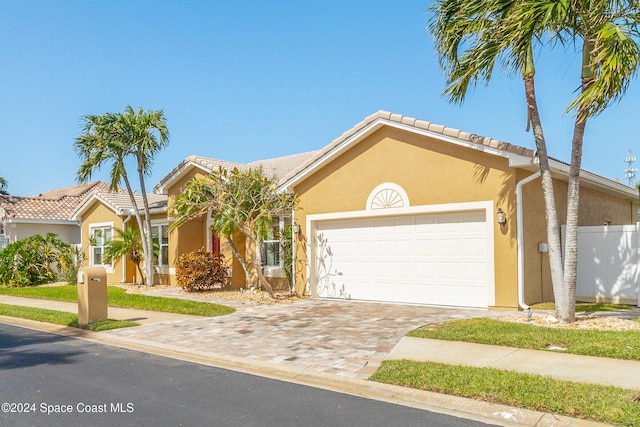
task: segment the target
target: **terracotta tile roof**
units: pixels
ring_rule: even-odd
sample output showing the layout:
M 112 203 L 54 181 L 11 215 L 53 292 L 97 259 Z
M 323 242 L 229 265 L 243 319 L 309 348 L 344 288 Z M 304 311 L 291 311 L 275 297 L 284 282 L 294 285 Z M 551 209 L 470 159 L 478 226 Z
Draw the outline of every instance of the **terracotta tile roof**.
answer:
M 249 167 L 254 167 L 261 166 L 265 175 L 269 177 L 281 178 L 287 175 L 298 166 L 314 156 L 319 151 L 312 151 L 276 158 L 256 161 L 248 164 Z
M 114 192 L 110 191 L 106 192 L 99 192 L 95 194 L 97 196 L 120 214 L 132 211 L 133 207 L 128 192 L 120 188 L 118 191 Z M 168 199 L 166 195 L 161 195 L 153 193 L 147 193 L 147 198 L 150 210 L 163 210 L 167 208 L 167 203 Z M 142 197 L 142 195 L 138 193 L 134 193 L 134 197 L 138 208 L 141 211 L 144 207 Z
M 228 170 L 235 168 L 242 170 L 247 170 L 251 168 L 262 167 L 265 174 L 270 177 L 282 177 L 287 175 L 290 171 L 317 153 L 315 151 L 256 161 L 246 164 L 204 157 L 192 155 L 187 157 L 170 172 L 155 186 L 154 191 L 163 191 L 163 187 L 174 178 L 179 175 L 182 170 L 190 164 L 195 164 L 201 167 L 204 171 L 209 172 L 216 170 L 221 167 Z
M 107 183 L 100 181 L 96 181 L 88 183 L 52 190 L 33 197 L 11 196 L 0 196 L 0 210 L 3 217 L 9 219 L 32 220 L 69 221 L 74 211 L 89 197 L 93 194 L 99 191 L 107 191 L 109 187 Z
M 485 137 L 437 124 L 381 110 L 369 116 L 335 139 L 329 144 L 320 150 L 316 151 L 314 155 L 282 177 L 281 184 L 285 183 L 321 159 L 333 150 L 378 120 L 384 120 L 404 125 L 458 139 L 464 141 L 532 158 L 535 156 L 535 151 L 491 138 Z

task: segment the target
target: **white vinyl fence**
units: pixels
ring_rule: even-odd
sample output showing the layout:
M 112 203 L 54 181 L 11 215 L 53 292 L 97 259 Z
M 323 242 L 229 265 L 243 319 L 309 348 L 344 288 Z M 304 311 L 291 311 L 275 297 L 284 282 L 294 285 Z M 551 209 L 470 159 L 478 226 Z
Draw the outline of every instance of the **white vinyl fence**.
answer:
M 612 226 L 594 226 L 578 227 L 578 269 L 576 293 L 576 301 L 602 301 L 618 303 L 636 304 L 640 305 L 638 281 L 640 277 L 638 265 L 640 260 L 639 253 L 639 232 L 640 223 L 634 225 Z

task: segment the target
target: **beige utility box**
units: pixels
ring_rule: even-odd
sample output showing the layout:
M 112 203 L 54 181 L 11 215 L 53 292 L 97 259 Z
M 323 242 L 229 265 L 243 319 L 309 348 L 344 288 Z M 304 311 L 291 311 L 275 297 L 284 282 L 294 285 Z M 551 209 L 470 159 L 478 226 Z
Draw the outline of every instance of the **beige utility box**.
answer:
M 106 271 L 103 267 L 84 267 L 79 269 L 77 279 L 78 305 L 78 324 L 85 325 L 108 318 L 107 288 Z

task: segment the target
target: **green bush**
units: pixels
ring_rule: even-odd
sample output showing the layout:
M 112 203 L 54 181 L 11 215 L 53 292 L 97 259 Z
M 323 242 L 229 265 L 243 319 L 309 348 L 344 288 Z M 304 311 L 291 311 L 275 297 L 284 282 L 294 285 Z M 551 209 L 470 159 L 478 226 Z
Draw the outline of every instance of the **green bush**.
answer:
M 221 254 L 214 254 L 202 247 L 200 250 L 185 254 L 179 257 L 176 266 L 176 278 L 179 286 L 188 291 L 199 291 L 210 290 L 214 288 L 226 288 L 228 284 L 228 280 L 227 269 L 224 263 L 224 256 Z
M 0 252 L 0 284 L 11 286 L 29 286 L 55 282 L 66 276 L 75 265 L 72 261 L 74 256 L 74 251 L 72 246 L 62 241 L 53 232 L 46 235 L 34 235 L 8 245 Z

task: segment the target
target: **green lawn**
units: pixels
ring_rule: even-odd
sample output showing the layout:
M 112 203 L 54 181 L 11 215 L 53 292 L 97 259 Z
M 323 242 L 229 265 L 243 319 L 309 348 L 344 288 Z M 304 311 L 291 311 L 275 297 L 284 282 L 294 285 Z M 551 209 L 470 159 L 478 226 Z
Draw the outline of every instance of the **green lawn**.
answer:
M 236 309 L 222 305 L 174 298 L 157 297 L 138 294 L 129 294 L 122 288 L 114 286 L 108 286 L 108 305 L 111 307 L 130 308 L 153 311 L 165 312 L 212 317 L 233 313 Z M 42 287 L 0 288 L 0 294 L 8 295 L 71 302 L 77 302 L 77 287 L 73 285 L 64 285 L 62 286 Z
M 12 305 L 0 304 L 0 315 L 12 317 L 28 319 L 65 326 L 76 327 L 81 327 L 78 323 L 78 318 L 77 314 L 53 310 Z M 126 327 L 137 326 L 140 324 L 132 321 L 110 320 L 103 320 L 82 327 L 96 332 L 101 331 Z
M 454 341 L 460 341 L 538 350 L 547 350 L 547 346 L 556 346 L 566 348 L 566 352 L 576 354 L 630 360 L 640 360 L 640 330 L 628 331 L 604 331 L 542 327 L 527 324 L 517 323 L 481 318 L 451 321 L 427 326 L 410 332 L 407 336 Z
M 418 362 L 403 360 L 384 361 L 379 369 L 369 380 L 436 392 L 533 410 L 565 415 L 570 417 L 587 419 L 619 426 L 627 426 L 640 427 L 640 395 L 637 391 L 608 386 L 591 385 L 557 380 L 544 376 L 504 371 L 490 368 L 475 368 L 427 362 Z
M 384 362 L 370 380 L 502 404 L 539 411 L 548 412 L 622 426 L 640 427 L 640 391 L 614 387 L 568 382 L 542 376 L 484 368 L 467 367 L 428 362 L 419 362 L 404 360 Z M 546 327 L 481 318 L 476 318 L 429 325 L 411 332 L 407 336 L 455 341 L 460 341 L 538 350 L 546 350 L 550 346 L 563 347 L 567 353 L 640 361 L 640 331 L 603 331 Z M 595 311 L 620 310 L 625 308 L 615 305 L 592 304 L 578 306 L 580 311 Z M 536 309 L 553 309 L 553 306 L 543 306 Z

